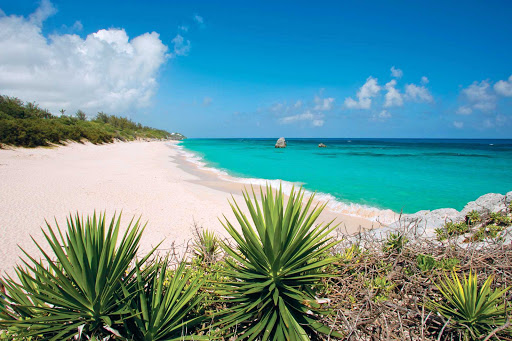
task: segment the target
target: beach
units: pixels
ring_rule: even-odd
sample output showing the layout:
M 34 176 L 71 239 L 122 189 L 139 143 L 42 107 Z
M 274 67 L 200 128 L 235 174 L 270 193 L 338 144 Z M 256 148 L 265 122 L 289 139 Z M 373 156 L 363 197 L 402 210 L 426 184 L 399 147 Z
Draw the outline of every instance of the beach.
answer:
M 241 195 L 244 184 L 223 180 L 217 174 L 199 168 L 185 158 L 175 142 L 163 141 L 134 141 L 100 145 L 75 143 L 51 148 L 16 148 L 0 150 L 0 232 L 2 240 L 0 251 L 0 272 L 12 274 L 15 264 L 20 264 L 19 257 L 23 254 L 18 245 L 31 255 L 39 256 L 39 252 L 31 236 L 44 247 L 46 243 L 41 232 L 46 220 L 55 227 L 55 219 L 63 229 L 66 225 L 66 218 L 71 214 L 89 215 L 106 211 L 107 219 L 122 212 L 122 227 L 126 227 L 133 217 L 141 217 L 141 222 L 147 223 L 141 242 L 141 253 L 146 252 L 160 243 L 159 252 L 166 252 L 174 247 L 182 250 L 193 237 L 194 225 L 214 231 L 223 238 L 228 236 L 219 220 L 224 214 L 231 221 L 236 221 L 228 202 L 231 196 L 240 204 L 243 199 Z M 374 221 L 337 213 L 326 209 L 318 221 L 328 221 L 335 218 L 344 233 L 354 233 L 363 228 L 368 229 L 380 225 Z

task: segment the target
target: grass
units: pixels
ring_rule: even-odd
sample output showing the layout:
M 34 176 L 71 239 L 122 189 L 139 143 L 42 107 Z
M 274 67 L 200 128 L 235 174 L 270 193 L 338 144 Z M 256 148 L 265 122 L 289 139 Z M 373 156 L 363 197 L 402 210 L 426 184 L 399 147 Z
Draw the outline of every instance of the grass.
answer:
M 47 146 L 51 144 L 61 144 L 67 141 L 74 141 L 79 142 L 86 140 L 94 144 L 109 143 L 115 140 L 129 141 L 137 139 L 181 139 L 185 137 L 180 134 L 171 134 L 166 131 L 143 126 L 139 123 L 134 122 L 127 118 L 110 115 L 100 112 L 92 119 L 88 120 L 84 113 L 80 110 L 73 116 L 56 116 L 41 108 L 33 103 L 25 103 L 19 99 L 0 95 L 0 145 L 7 145 L 27 147 Z

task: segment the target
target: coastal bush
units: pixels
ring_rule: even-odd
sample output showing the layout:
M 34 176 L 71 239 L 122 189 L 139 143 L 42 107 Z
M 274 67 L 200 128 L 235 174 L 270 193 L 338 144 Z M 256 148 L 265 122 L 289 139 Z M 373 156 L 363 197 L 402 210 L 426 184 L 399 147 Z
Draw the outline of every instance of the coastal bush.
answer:
M 194 232 L 194 241 L 192 247 L 194 255 L 195 255 L 200 263 L 204 263 L 205 265 L 209 265 L 215 262 L 220 251 L 220 245 L 219 241 L 213 232 L 211 232 L 206 229 L 200 231 L 196 228 Z
M 162 340 L 197 340 L 208 339 L 203 336 L 187 335 L 205 319 L 202 313 L 195 314 L 191 313 L 206 296 L 199 291 L 205 281 L 197 275 L 194 279 L 191 268 L 185 268 L 185 261 L 179 264 L 175 271 L 170 271 L 168 258 L 154 261 L 142 271 L 136 266 L 136 283 L 132 290 L 124 289 L 125 300 L 129 302 L 128 309 L 130 318 L 122 319 L 127 340 L 155 341 Z
M 477 275 L 470 272 L 468 277 L 464 274 L 462 283 L 456 272 L 452 271 L 451 276 L 451 280 L 445 273 L 445 280 L 442 280 L 435 284 L 445 300 L 428 303 L 429 306 L 444 317 L 451 328 L 464 339 L 470 339 L 474 340 L 483 338 L 496 328 L 503 326 L 507 323 L 507 311 L 511 308 L 509 303 L 503 297 L 511 287 L 491 290 L 491 284 L 493 280 L 493 276 L 489 276 L 481 286 L 478 285 L 478 280 Z M 501 332 L 510 333 L 512 329 L 509 327 Z
M 241 229 L 240 233 L 226 218 L 223 225 L 235 241 L 236 249 L 224 243 L 223 248 L 232 259 L 227 261 L 229 269 L 225 271 L 225 276 L 233 279 L 220 284 L 219 293 L 224 296 L 229 307 L 227 311 L 218 315 L 220 319 L 218 325 L 227 333 L 227 337 L 236 333 L 237 339 L 286 340 L 309 340 L 308 335 L 331 334 L 331 329 L 319 322 L 319 316 L 326 313 L 316 300 L 312 286 L 326 276 L 317 270 L 333 262 L 334 258 L 325 256 L 325 252 L 336 243 L 327 235 L 336 227 L 331 227 L 331 223 L 315 225 L 315 221 L 326 205 L 317 205 L 313 207 L 313 195 L 303 204 L 304 191 L 300 189 L 297 193 L 293 188 L 285 207 L 283 193 L 280 188 L 274 196 L 273 189 L 267 186 L 266 193 L 260 192 L 261 206 L 253 190 L 252 199 L 248 191 L 244 191 L 244 197 L 250 216 L 251 222 L 236 202 L 230 203 Z M 237 332 L 227 332 L 235 327 Z M 334 332 L 332 336 L 341 336 Z
M 475 210 L 471 210 L 466 216 L 466 223 L 469 225 L 473 225 L 479 222 L 480 222 L 481 218 L 479 213 Z
M 398 232 L 396 233 L 390 233 L 387 238 L 385 242 L 383 247 L 383 251 L 388 252 L 401 252 L 404 246 L 408 241 L 408 240 L 402 233 Z
M 34 103 L 25 103 L 17 98 L 0 95 L 0 144 L 28 147 L 44 146 L 62 143 L 66 141 L 78 141 L 87 140 L 95 144 L 112 142 L 116 139 L 125 140 L 133 140 L 137 138 L 164 139 L 172 137 L 177 139 L 184 138 L 180 134 L 172 135 L 166 131 L 143 126 L 126 118 L 99 113 L 94 120 L 88 120 L 84 112 L 80 110 L 73 116 L 54 116 Z
M 39 261 L 25 252 L 27 259 L 25 268 L 19 265 L 16 269 L 20 282 L 15 282 L 10 276 L 1 280 L 8 292 L 0 300 L 3 304 L 1 308 L 0 325 L 14 331 L 23 337 L 40 336 L 49 340 L 63 340 L 80 334 L 91 335 L 101 334 L 110 329 L 127 314 L 127 302 L 129 298 L 122 298 L 123 290 L 130 290 L 136 284 L 133 280 L 137 270 L 151 254 L 139 261 L 135 261 L 138 245 L 144 228 L 138 221 L 129 224 L 124 234 L 119 238 L 121 216 L 116 220 L 114 216 L 108 225 L 103 214 L 82 219 L 77 214 L 75 218 L 70 217 L 67 221 L 67 230 L 65 236 L 57 224 L 55 229 L 48 224 L 43 234 L 53 253 L 54 259 L 34 240 L 44 259 Z M 129 267 L 135 262 L 135 268 Z

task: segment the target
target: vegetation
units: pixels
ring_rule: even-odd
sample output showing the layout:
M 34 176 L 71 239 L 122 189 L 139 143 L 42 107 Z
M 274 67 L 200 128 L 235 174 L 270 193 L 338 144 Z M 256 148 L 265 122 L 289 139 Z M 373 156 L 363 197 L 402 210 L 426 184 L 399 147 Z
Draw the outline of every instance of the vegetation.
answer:
M 224 244 L 225 251 L 232 258 L 227 261 L 229 269 L 225 271 L 225 276 L 233 279 L 220 285 L 221 294 L 229 296 L 232 303 L 228 313 L 222 314 L 220 324 L 225 331 L 237 325 L 237 339 L 286 340 L 307 340 L 316 333 L 331 334 L 331 329 L 319 322 L 317 316 L 326 313 L 316 300 L 313 287 L 324 275 L 317 271 L 332 262 L 333 258 L 325 257 L 325 252 L 336 243 L 327 237 L 334 228 L 330 224 L 313 226 L 317 218 L 325 206 L 316 206 L 310 212 L 313 202 L 313 195 L 302 207 L 304 192 L 300 189 L 297 193 L 292 189 L 286 207 L 281 188 L 274 196 L 272 188 L 268 187 L 266 193 L 261 192 L 261 207 L 253 190 L 253 198 L 248 192 L 244 192 L 244 198 L 250 213 L 251 222 L 235 202 L 231 206 L 241 228 L 241 233 L 227 220 L 223 225 L 235 241 L 236 249 Z
M 137 139 L 180 139 L 185 138 L 180 134 L 171 134 L 165 131 L 143 126 L 139 123 L 134 122 L 127 118 L 110 115 L 101 112 L 97 114 L 95 118 L 89 120 L 83 111 L 78 110 L 74 116 L 68 116 L 64 115 L 65 110 L 61 110 L 62 116 L 55 116 L 48 111 L 33 103 L 25 103 L 17 98 L 9 97 L 0 95 L 0 145 L 10 145 L 27 147 L 46 146 L 50 144 L 60 144 L 67 141 L 78 141 L 87 140 L 95 144 L 107 143 L 112 142 L 116 139 L 126 141 Z
M 494 329 L 498 327 L 504 327 L 507 322 L 507 308 L 510 308 L 509 303 L 503 299 L 504 294 L 511 288 L 491 290 L 491 284 L 493 280 L 493 276 L 489 276 L 485 281 L 482 286 L 479 287 L 476 274 L 469 273 L 469 277 L 464 276 L 463 282 L 461 282 L 457 274 L 453 271 L 450 279 L 445 275 L 445 279 L 436 284 L 444 299 L 443 301 L 432 303 L 433 308 L 448 320 L 450 325 L 459 330 L 463 339 L 478 339 L 487 335 Z M 508 332 L 512 331 L 509 325 Z
M 225 219 L 224 226 L 233 239 L 221 240 L 212 232 L 196 229 L 196 238 L 190 253 L 183 258 L 176 258 L 177 251 L 159 258 L 151 253 L 140 259 L 136 258 L 138 243 L 145 227 L 133 220 L 122 235 L 119 217 L 106 222 L 104 214 L 87 218 L 69 217 L 66 231 L 48 225 L 44 233 L 51 254 L 37 244 L 44 260 L 27 254 L 23 265 L 16 268 L 19 281 L 7 276 L 0 280 L 0 289 L 5 285 L 5 293 L 0 292 L 0 340 L 215 340 L 495 340 L 512 340 L 511 309 L 512 245 L 499 238 L 483 243 L 475 239 L 461 244 L 412 237 L 406 228 L 383 240 L 371 234 L 361 234 L 340 239 L 334 238 L 335 226 L 315 223 L 324 206 L 314 206 L 311 198 L 304 200 L 304 191 L 293 191 L 286 203 L 282 191 L 268 189 L 259 194 L 244 192 L 248 215 L 233 201 L 232 206 L 239 227 Z M 467 224 L 471 234 L 483 224 L 492 225 L 490 216 L 482 215 L 479 219 Z

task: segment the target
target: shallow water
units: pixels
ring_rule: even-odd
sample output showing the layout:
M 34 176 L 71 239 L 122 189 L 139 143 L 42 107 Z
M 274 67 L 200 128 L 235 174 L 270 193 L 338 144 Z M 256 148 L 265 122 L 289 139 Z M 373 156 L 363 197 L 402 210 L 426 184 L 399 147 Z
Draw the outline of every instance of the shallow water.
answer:
M 287 139 L 288 146 L 284 149 L 274 149 L 275 139 L 187 139 L 180 143 L 191 159 L 199 160 L 207 166 L 236 177 L 243 182 L 254 182 L 258 179 L 273 180 L 279 179 L 289 182 L 303 184 L 305 188 L 330 198 L 334 197 L 337 205 L 351 207 L 363 207 L 383 209 L 390 209 L 396 212 L 412 213 L 419 210 L 451 207 L 460 210 L 467 203 L 486 193 L 505 193 L 512 190 L 512 140 L 455 140 L 433 139 Z M 317 148 L 320 142 L 326 144 L 328 148 Z M 254 180 L 243 181 L 250 178 Z

